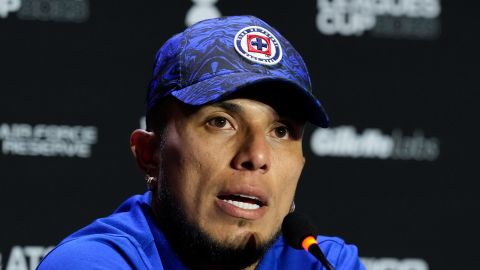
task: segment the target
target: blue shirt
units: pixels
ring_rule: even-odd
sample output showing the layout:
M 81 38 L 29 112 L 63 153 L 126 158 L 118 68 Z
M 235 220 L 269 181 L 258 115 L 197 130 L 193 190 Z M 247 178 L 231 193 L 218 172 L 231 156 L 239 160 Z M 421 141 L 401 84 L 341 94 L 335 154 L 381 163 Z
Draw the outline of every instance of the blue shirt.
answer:
M 171 270 L 186 269 L 171 247 L 164 235 L 154 221 L 150 204 L 151 200 L 151 193 L 147 192 L 143 195 L 136 195 L 127 200 L 110 216 L 98 219 L 89 225 L 67 237 L 44 258 L 37 269 L 41 270 L 52 269 L 68 269 L 72 270 L 81 269 L 105 270 L 120 269 L 142 269 Z M 257 267 L 258 270 L 285 269 L 325 269 L 313 256 L 302 250 L 297 250 L 288 246 L 280 236 L 267 252 Z M 317 240 L 322 250 L 329 261 L 336 269 L 361 270 L 365 269 L 361 264 L 357 254 L 357 247 L 345 244 L 343 240 L 335 237 L 318 236 Z

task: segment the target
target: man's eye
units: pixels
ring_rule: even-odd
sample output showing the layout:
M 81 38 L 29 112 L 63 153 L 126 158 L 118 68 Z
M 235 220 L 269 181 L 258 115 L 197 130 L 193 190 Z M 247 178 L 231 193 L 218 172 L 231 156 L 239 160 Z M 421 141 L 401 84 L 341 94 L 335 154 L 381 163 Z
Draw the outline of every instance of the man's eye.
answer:
M 231 126 L 229 122 L 226 118 L 222 117 L 217 117 L 210 119 L 208 122 L 208 124 L 214 127 L 219 128 L 229 128 L 227 127 Z
M 274 129 L 275 135 L 279 138 L 284 138 L 289 135 L 289 128 L 285 126 L 279 126 Z

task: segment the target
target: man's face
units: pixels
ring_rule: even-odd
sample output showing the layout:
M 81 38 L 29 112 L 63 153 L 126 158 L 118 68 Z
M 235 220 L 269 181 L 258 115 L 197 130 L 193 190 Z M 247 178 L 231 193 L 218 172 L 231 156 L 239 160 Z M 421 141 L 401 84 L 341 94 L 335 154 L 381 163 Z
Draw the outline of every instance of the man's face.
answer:
M 304 121 L 295 118 L 288 114 L 278 114 L 278 107 L 285 105 L 245 98 L 233 98 L 193 110 L 187 109 L 184 105 L 174 104 L 170 111 L 163 144 L 159 159 L 159 190 L 166 189 L 185 216 L 186 222 L 206 233 L 212 239 L 227 246 L 240 249 L 252 244 L 259 246 L 272 240 L 279 231 L 283 218 L 289 211 L 304 163 L 302 148 L 302 140 Z

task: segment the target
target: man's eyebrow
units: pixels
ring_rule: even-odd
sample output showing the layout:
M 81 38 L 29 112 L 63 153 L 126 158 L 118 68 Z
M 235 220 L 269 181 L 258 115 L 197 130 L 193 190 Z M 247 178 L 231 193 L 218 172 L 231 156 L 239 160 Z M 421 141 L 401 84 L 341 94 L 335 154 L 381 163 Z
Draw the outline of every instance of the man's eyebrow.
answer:
M 215 107 L 219 107 L 231 112 L 237 113 L 241 113 L 243 110 L 241 106 L 237 104 L 226 101 L 221 101 L 223 102 L 219 102 L 211 104 L 211 106 Z

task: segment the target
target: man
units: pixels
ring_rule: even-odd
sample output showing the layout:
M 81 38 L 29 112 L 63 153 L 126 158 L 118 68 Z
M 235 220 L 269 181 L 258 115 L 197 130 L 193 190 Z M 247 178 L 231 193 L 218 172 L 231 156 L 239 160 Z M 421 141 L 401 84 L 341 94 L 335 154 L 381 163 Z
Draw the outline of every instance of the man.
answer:
M 169 39 L 157 54 L 153 77 L 147 97 L 147 131 L 135 130 L 131 136 L 131 147 L 138 164 L 145 172 L 149 192 L 129 198 L 113 215 L 98 220 L 65 239 L 44 260 L 38 269 L 320 269 L 324 268 L 314 257 L 302 250 L 296 250 L 286 245 L 279 231 L 285 215 L 294 210 L 294 194 L 305 161 L 302 152 L 303 128 L 307 120 L 322 127 L 327 127 L 329 119 L 320 103 L 311 93 L 310 81 L 305 64 L 293 46 L 273 28 L 259 19 L 251 16 L 237 16 L 202 21 Z M 338 269 L 363 269 L 354 246 L 346 245 L 340 238 L 318 236 L 318 242 L 330 263 Z

